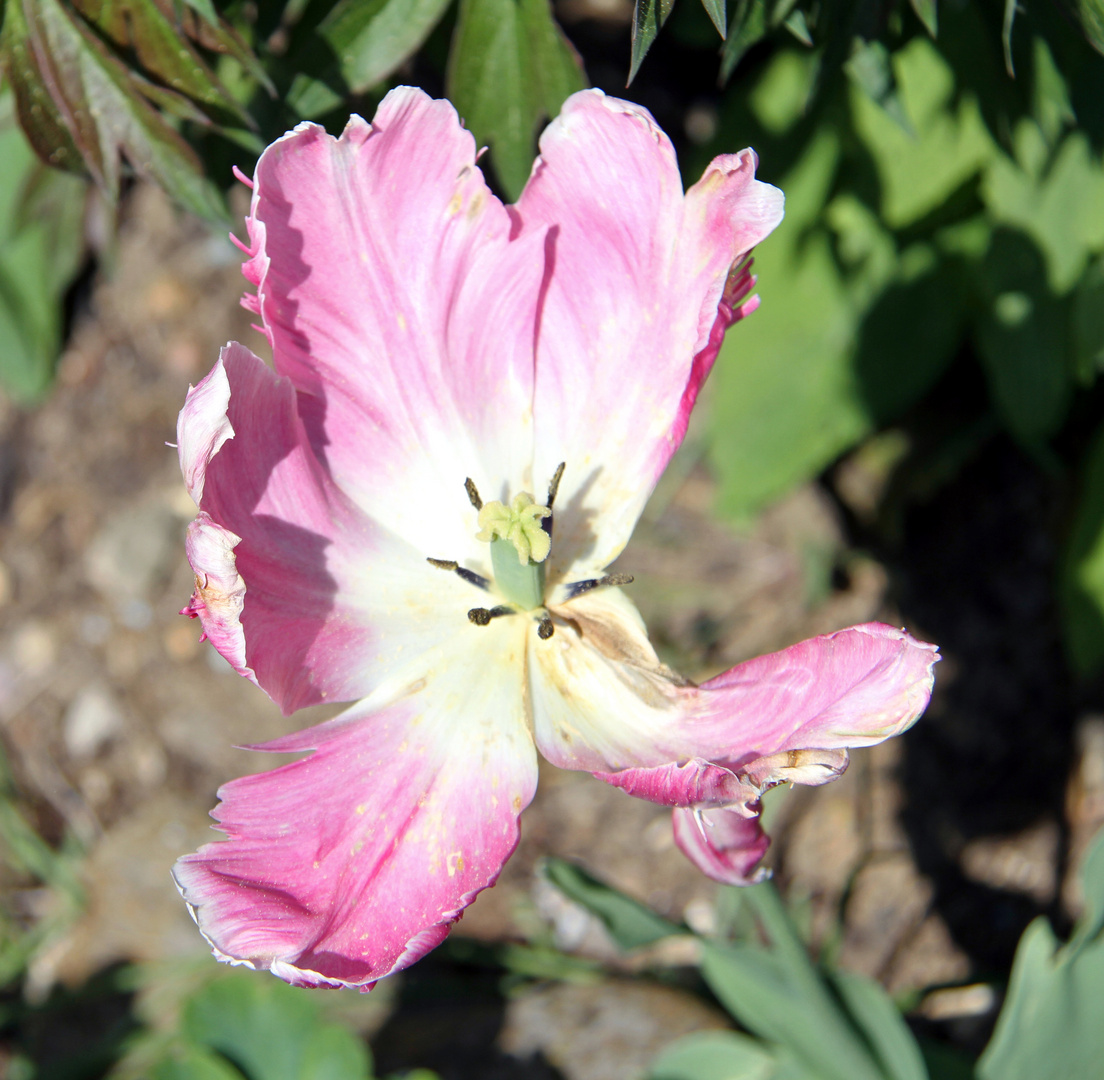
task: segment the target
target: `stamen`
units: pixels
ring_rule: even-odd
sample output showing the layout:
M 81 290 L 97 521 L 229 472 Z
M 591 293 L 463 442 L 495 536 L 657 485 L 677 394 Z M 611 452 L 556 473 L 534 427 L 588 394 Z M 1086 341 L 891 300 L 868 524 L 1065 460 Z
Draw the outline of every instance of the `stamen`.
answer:
M 491 609 L 481 608 L 473 608 L 468 611 L 468 618 L 474 625 L 487 626 L 492 619 L 506 615 L 517 614 L 514 608 L 500 605 Z
M 436 568 L 450 572 L 454 572 L 462 579 L 472 585 L 484 590 L 488 590 L 490 586 L 490 580 L 475 572 L 460 566 L 454 561 L 431 558 L 427 558 L 427 562 Z
M 483 502 L 474 483 L 470 478 L 465 478 L 465 488 L 470 501 L 474 508 L 478 511 L 482 510 L 483 506 Z
M 554 632 L 554 626 L 550 617 L 546 615 L 539 620 L 538 629 L 538 635 L 541 640 L 547 640 L 553 636 Z
M 554 501 L 558 492 L 559 485 L 565 470 L 566 462 L 561 462 L 557 468 L 549 485 L 546 505 L 549 509 L 553 508 Z
M 596 579 L 590 579 L 573 583 L 566 586 L 568 600 L 574 599 L 588 592 L 598 588 L 613 586 L 622 586 L 630 584 L 634 581 L 633 576 L 628 574 L 612 574 Z

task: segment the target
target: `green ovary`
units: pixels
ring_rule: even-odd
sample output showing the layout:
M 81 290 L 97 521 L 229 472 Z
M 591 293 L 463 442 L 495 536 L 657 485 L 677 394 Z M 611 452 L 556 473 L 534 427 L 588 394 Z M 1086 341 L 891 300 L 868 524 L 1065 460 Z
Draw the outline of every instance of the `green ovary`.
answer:
M 523 610 L 533 610 L 542 606 L 544 599 L 545 569 L 544 563 L 550 551 L 551 539 L 540 523 L 552 513 L 548 507 L 538 505 L 530 494 L 522 492 L 515 497 L 508 508 L 498 501 L 487 502 L 480 510 L 478 520 L 481 529 L 476 538 L 490 543 L 493 570 L 497 587 L 506 599 Z

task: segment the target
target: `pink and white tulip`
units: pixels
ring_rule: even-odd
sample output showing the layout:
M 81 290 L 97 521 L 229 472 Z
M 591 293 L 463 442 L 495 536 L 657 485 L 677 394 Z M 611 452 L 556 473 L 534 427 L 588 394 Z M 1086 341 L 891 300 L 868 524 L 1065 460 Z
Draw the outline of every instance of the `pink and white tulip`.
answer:
M 782 220 L 782 193 L 755 179 L 752 151 L 718 157 L 684 195 L 672 146 L 643 109 L 590 90 L 572 96 L 541 138 L 541 155 L 518 205 L 506 208 L 484 184 L 473 141 L 450 104 L 405 87 L 387 96 L 371 125 L 354 116 L 338 140 L 305 123 L 264 151 L 254 177 L 246 275 L 257 291 L 246 298 L 274 350 L 275 372 L 239 343 L 228 344 L 211 373 L 189 393 L 178 424 L 181 468 L 199 511 L 187 541 L 197 586 L 190 607 L 217 650 L 288 712 L 325 701 L 355 701 L 336 719 L 256 749 L 306 754 L 291 764 L 225 784 L 214 816 L 228 836 L 179 861 L 174 875 L 219 958 L 266 969 L 295 985 L 368 987 L 436 946 L 478 892 L 492 884 L 517 844 L 519 815 L 535 793 L 538 751 L 559 767 L 589 771 L 631 794 L 673 807 L 676 841 L 701 870 L 722 882 L 750 882 L 768 842 L 758 823 L 761 792 L 778 782 L 825 783 L 845 768 L 848 747 L 874 744 L 911 726 L 929 700 L 936 649 L 880 623 L 853 627 L 741 665 L 698 687 L 659 662 L 635 607 L 604 569 L 622 550 L 658 478 L 682 439 L 693 404 L 729 325 L 754 310 L 746 254 Z M 536 504 L 564 462 L 556 499 Z M 551 527 L 551 552 L 536 531 Z

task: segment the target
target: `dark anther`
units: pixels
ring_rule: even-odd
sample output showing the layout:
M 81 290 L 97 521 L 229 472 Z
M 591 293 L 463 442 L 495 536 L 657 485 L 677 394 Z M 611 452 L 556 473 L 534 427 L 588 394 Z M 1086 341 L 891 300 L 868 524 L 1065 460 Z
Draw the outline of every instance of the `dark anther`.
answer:
M 470 501 L 474 508 L 478 511 L 482 509 L 483 505 L 482 500 L 474 483 L 470 478 L 465 478 L 465 488 Z
M 546 615 L 540 619 L 538 626 L 538 635 L 540 639 L 547 640 L 553 636 L 554 632 L 554 626 L 550 617 Z
M 550 509 L 552 509 L 565 468 L 566 463 L 561 462 L 557 468 L 549 485 L 546 505 Z
M 565 468 L 565 463 L 561 462 L 557 468 L 549 485 L 546 505 L 550 510 L 552 509 Z M 541 527 L 550 538 L 553 533 L 553 514 L 549 513 L 549 515 L 542 520 Z
M 436 568 L 449 572 L 454 572 L 465 581 L 479 588 L 487 590 L 490 584 L 489 580 L 475 572 L 459 566 L 455 561 L 427 558 L 427 562 Z
M 612 574 L 596 579 L 590 579 L 573 583 L 566 586 L 569 601 L 595 589 L 610 586 L 624 586 L 632 583 L 634 579 L 632 575 L 626 574 Z
M 488 589 L 490 584 L 489 580 L 477 573 L 462 567 L 457 567 L 456 572 L 466 582 L 484 590 Z
M 485 608 L 473 608 L 468 611 L 468 617 L 471 622 L 477 625 L 483 626 L 488 625 L 492 619 L 502 616 L 515 614 L 515 609 L 511 607 L 499 605 L 489 610 Z

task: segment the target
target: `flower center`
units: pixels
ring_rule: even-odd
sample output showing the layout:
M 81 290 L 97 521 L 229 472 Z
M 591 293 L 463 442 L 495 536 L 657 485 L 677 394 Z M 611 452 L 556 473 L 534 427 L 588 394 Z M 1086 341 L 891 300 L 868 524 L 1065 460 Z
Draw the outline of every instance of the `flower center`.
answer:
M 530 493 L 522 492 L 515 496 L 508 507 L 497 501 L 486 502 L 479 510 L 477 539 L 490 543 L 492 565 L 496 584 L 503 597 L 524 611 L 531 611 L 544 606 L 545 562 L 551 549 L 551 536 L 542 523 L 552 515 L 550 507 L 537 504 Z

